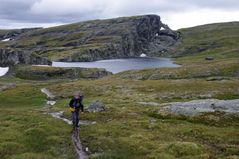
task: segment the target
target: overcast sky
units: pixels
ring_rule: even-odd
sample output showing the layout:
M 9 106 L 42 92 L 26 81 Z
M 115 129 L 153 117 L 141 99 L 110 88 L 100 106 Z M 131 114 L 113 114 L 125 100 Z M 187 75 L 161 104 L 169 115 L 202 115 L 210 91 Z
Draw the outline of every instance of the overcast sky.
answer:
M 96 19 L 112 18 L 115 17 L 148 14 L 156 14 L 160 15 L 163 22 L 167 24 L 173 29 L 175 29 L 203 24 L 219 22 L 235 21 L 239 21 L 239 0 L 0 0 L 0 28 L 10 29 L 11 28 L 34 27 L 40 26 L 45 27 L 53 26 L 62 24 L 82 21 Z

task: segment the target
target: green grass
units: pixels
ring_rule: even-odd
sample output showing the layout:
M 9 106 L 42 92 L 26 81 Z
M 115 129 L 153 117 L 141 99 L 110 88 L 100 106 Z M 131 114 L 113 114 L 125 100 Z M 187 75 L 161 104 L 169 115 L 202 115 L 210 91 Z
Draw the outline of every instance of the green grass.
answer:
M 223 117 L 221 121 L 213 120 L 222 117 L 215 114 L 206 114 L 197 118 L 179 118 L 174 116 L 162 117 L 153 115 L 155 112 L 157 115 L 158 107 L 142 106 L 137 103 L 141 101 L 167 102 L 182 101 L 186 101 L 194 99 L 211 98 L 215 98 L 220 95 L 222 99 L 226 99 L 232 94 L 239 94 L 238 89 L 238 79 L 233 79 L 224 81 L 222 86 L 222 81 L 190 80 L 160 80 L 156 81 L 152 80 L 141 81 L 129 80 L 125 80 L 108 77 L 104 79 L 95 81 L 80 81 L 63 83 L 49 87 L 50 90 L 56 93 L 59 97 L 63 97 L 58 105 L 53 109 L 58 110 L 62 109 L 64 110 L 72 93 L 77 90 L 81 90 L 84 92 L 87 106 L 91 101 L 99 99 L 107 105 L 107 111 L 102 113 L 95 113 L 91 114 L 87 113 L 81 115 L 81 118 L 85 120 L 97 121 L 97 125 L 86 126 L 82 126 L 80 135 L 85 146 L 89 147 L 92 153 L 91 158 L 186 158 L 223 158 L 234 155 L 238 155 L 238 147 L 236 143 L 238 143 L 238 118 L 227 119 Z
M 227 99 L 230 97 L 238 98 L 238 79 L 234 78 L 222 81 L 207 81 L 203 79 L 167 80 L 147 80 L 143 81 L 135 80 L 125 80 L 114 77 L 107 77 L 100 80 L 60 81 L 56 82 L 50 81 L 40 82 L 19 80 L 16 88 L 7 90 L 0 93 L 0 116 L 1 120 L 0 143 L 0 150 L 1 158 L 74 158 L 75 154 L 70 139 L 70 133 L 71 127 L 67 125 L 63 122 L 46 115 L 43 110 L 45 96 L 40 92 L 40 88 L 47 87 L 58 96 L 58 103 L 48 111 L 67 110 L 67 105 L 71 96 L 74 91 L 81 90 L 85 96 L 85 105 L 88 106 L 93 100 L 101 100 L 106 106 L 106 112 L 98 113 L 85 113 L 80 115 L 82 120 L 98 121 L 96 125 L 82 126 L 80 136 L 85 147 L 89 147 L 91 153 L 90 158 L 123 158 L 125 159 L 140 158 L 225 158 L 234 155 L 238 155 L 238 119 L 233 117 L 233 121 L 228 119 L 221 122 L 212 119 L 219 117 L 215 114 L 210 114 L 193 119 L 187 118 L 180 118 L 173 116 L 162 117 L 157 115 L 158 107 L 144 106 L 137 104 L 142 101 L 149 102 L 161 102 L 186 101 L 194 99 L 211 98 L 216 98 Z M 3 80 L 2 78 L 1 85 L 7 84 Z M 64 114 L 69 117 L 69 112 Z
M 1 92 L 0 97 L 0 130 L 0 158 L 3 159 L 15 158 L 19 159 L 44 158 L 48 159 L 53 158 L 75 158 L 75 154 L 69 137 L 70 127 L 66 125 L 62 122 L 54 119 L 48 115 L 44 114 L 42 109 L 45 104 L 44 96 L 39 92 L 40 87 L 36 87 L 33 85 L 29 85 L 22 84 L 13 89 L 8 90 Z
M 123 72 L 115 75 L 115 77 L 127 78 L 145 80 L 149 79 L 153 80 L 166 79 L 187 79 L 198 78 L 219 77 L 223 77 L 227 78 L 234 77 L 238 77 L 239 73 L 239 62 L 237 58 L 233 59 L 223 59 L 212 61 L 206 61 L 201 57 L 183 57 L 185 58 L 176 59 L 177 64 L 182 64 L 182 66 L 177 68 L 157 68 L 153 69 L 137 70 Z M 191 58 L 196 58 L 194 59 Z

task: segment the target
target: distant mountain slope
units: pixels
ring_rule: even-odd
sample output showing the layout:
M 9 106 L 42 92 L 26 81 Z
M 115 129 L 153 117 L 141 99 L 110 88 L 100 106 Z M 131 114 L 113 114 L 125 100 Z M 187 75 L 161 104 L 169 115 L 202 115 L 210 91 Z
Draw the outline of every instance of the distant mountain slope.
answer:
M 96 20 L 83 22 L 43 29 L 41 28 L 6 30 L 0 30 L 0 48 L 10 48 L 15 51 L 22 51 L 47 58 L 53 61 L 91 61 L 103 59 L 137 57 L 143 53 L 149 56 L 163 56 L 184 57 L 177 61 L 185 59 L 197 59 L 197 57 L 213 56 L 219 58 L 238 57 L 239 27 L 239 22 L 235 22 L 211 24 L 190 28 L 180 29 L 177 31 L 173 31 L 166 25 L 162 23 L 159 16 L 155 15 L 144 15 L 142 16 L 126 17 L 103 20 Z
M 126 17 L 104 20 L 96 20 L 77 23 L 44 29 L 39 29 L 24 33 L 18 36 L 13 40 L 4 44 L 4 47 L 9 47 L 24 50 L 28 50 L 40 55 L 56 61 L 90 61 L 102 59 L 134 57 L 144 53 L 150 56 L 156 56 L 165 51 L 175 44 L 178 38 L 177 33 L 173 31 L 166 25 L 162 23 L 159 16 L 155 15 L 143 15 L 145 16 Z
M 182 29 L 181 29 L 177 31 L 181 33 L 181 39 L 176 47 L 173 52 L 173 56 L 179 57 L 184 56 L 191 55 L 195 56 L 196 55 L 200 56 L 201 55 L 205 56 L 208 55 L 213 55 L 218 57 L 225 58 L 233 56 L 239 56 L 239 22 L 229 22 L 227 23 L 218 23 L 205 25 Z
M 28 32 L 33 31 L 38 29 L 42 29 L 40 28 L 27 28 L 25 29 L 12 29 L 6 30 L 8 29 L 2 30 L 0 30 L 0 41 L 5 41 L 7 39 L 11 40 L 16 38 L 22 34 Z
M 123 78 L 144 79 L 175 79 L 198 78 L 209 78 L 218 76 L 220 77 L 239 77 L 239 22 L 231 22 L 227 23 L 223 23 L 211 24 L 189 28 L 181 29 L 177 31 L 180 33 L 180 38 L 174 48 L 169 52 L 164 55 L 176 57 L 175 62 L 183 66 L 179 68 L 161 68 L 149 69 L 134 71 L 129 71 L 121 73 L 117 75 Z M 210 60 L 205 60 L 209 58 Z

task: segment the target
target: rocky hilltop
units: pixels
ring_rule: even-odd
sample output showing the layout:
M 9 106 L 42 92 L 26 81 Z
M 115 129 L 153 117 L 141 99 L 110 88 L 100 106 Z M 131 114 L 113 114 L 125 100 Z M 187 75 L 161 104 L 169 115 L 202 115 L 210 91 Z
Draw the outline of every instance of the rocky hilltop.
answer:
M 27 28 L 23 29 L 18 29 L 4 30 L 0 30 L 0 41 L 8 41 L 12 40 L 16 38 L 22 34 L 27 32 L 32 31 L 39 29 L 43 29 L 41 28 Z
M 162 23 L 160 17 L 156 15 L 143 15 L 145 16 L 126 17 L 104 20 L 96 20 L 77 23 L 55 27 L 43 29 L 38 28 L 38 29 L 29 30 L 20 34 L 11 40 L 7 42 L 1 42 L 0 47 L 8 47 L 20 50 L 26 50 L 47 58 L 54 61 L 91 61 L 103 59 L 137 57 L 143 53 L 149 56 L 158 56 L 166 52 L 176 43 L 179 38 L 178 34 L 170 29 L 166 24 Z

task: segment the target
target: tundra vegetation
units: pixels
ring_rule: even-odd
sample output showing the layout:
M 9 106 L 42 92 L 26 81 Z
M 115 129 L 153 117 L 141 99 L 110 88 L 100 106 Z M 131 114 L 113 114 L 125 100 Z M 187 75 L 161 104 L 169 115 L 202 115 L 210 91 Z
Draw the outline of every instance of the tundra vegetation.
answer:
M 163 103 L 174 102 L 183 102 L 198 99 L 207 99 L 212 98 L 226 100 L 239 99 L 239 50 L 238 46 L 239 40 L 239 23 L 234 22 L 230 23 L 213 24 L 179 30 L 182 37 L 168 54 L 174 57 L 175 63 L 183 65 L 178 68 L 171 68 L 149 69 L 134 71 L 128 71 L 98 79 L 79 78 L 81 79 L 57 78 L 42 79 L 26 78 L 21 77 L 32 77 L 31 72 L 40 68 L 25 66 L 20 67 L 16 73 L 0 78 L 0 90 L 0 159 L 36 159 L 49 158 L 70 159 L 76 157 L 70 138 L 71 126 L 60 120 L 52 118 L 47 112 L 55 112 L 63 110 L 65 118 L 69 118 L 70 114 L 67 110 L 68 101 L 74 91 L 81 90 L 85 96 L 84 104 L 86 108 L 92 101 L 99 100 L 105 104 L 106 111 L 97 113 L 87 113 L 81 114 L 81 120 L 97 121 L 92 125 L 81 125 L 79 134 L 84 146 L 89 148 L 89 157 L 95 159 L 122 159 L 159 158 L 172 159 L 180 158 L 184 159 L 191 158 L 224 158 L 233 159 L 239 157 L 239 118 L 238 114 L 228 116 L 225 112 L 210 112 L 195 116 L 186 116 L 175 114 L 162 114 L 161 109 Z M 47 88 L 56 95 L 57 104 L 46 109 L 46 96 L 40 92 L 40 88 Z M 44 72 L 54 73 L 58 68 L 52 69 L 44 68 Z M 150 103 L 159 103 L 159 105 L 143 105 L 139 102 Z M 205 60 L 206 57 L 212 57 L 214 60 Z M 25 71 L 21 67 L 28 67 Z M 28 43 L 23 41 L 24 45 Z

